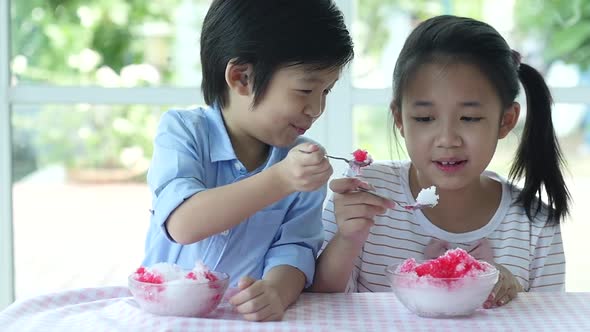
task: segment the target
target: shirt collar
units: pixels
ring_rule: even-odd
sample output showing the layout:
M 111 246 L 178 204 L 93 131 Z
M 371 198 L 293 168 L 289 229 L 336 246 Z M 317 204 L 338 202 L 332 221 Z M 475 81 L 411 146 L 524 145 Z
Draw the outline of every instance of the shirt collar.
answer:
M 209 125 L 210 130 L 209 147 L 210 158 L 212 162 L 232 160 L 237 159 L 233 148 L 218 104 L 214 104 L 209 110 L 205 112 Z
M 235 160 L 238 160 L 230 140 L 222 115 L 220 107 L 216 103 L 207 111 L 205 113 L 209 123 L 210 132 L 209 147 L 210 158 L 212 162 Z M 269 156 L 263 165 L 258 170 L 265 169 L 282 160 L 288 151 L 274 146 L 270 146 Z

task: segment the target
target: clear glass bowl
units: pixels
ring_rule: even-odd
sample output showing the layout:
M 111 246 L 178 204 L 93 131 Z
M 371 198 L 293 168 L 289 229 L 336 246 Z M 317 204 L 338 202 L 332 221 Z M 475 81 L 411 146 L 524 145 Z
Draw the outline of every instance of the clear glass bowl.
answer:
M 401 303 L 410 311 L 422 317 L 434 317 L 438 318 L 462 316 L 468 316 L 472 314 L 483 305 L 498 279 L 499 273 L 496 268 L 489 272 L 474 277 L 454 278 L 436 278 L 420 277 L 406 273 L 395 273 L 399 264 L 386 267 L 386 273 L 393 291 Z
M 219 272 L 212 272 L 219 279 L 215 281 L 207 281 L 201 282 L 189 280 L 174 281 L 163 284 L 157 284 L 141 282 L 133 278 L 133 274 L 128 277 L 128 282 L 129 288 L 135 299 L 143 310 L 157 315 L 170 316 L 202 317 L 207 315 L 217 308 L 222 299 L 229 284 L 229 275 Z

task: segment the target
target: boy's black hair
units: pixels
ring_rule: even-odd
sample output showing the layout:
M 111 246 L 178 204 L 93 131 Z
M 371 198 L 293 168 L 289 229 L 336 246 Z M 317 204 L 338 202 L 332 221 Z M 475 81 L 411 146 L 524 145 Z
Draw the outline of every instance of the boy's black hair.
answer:
M 291 65 L 304 65 L 307 70 L 338 69 L 350 62 L 353 57 L 353 46 L 351 38 L 344 22 L 343 15 L 331 0 L 214 0 L 204 20 L 201 37 L 202 90 L 206 104 L 212 105 L 216 103 L 222 108 L 228 103 L 228 90 L 225 78 L 226 66 L 231 59 L 237 64 L 253 64 L 253 72 L 250 80 L 253 85 L 254 97 L 254 105 L 258 104 L 264 95 L 272 76 L 277 69 Z
M 440 61 L 469 63 L 477 66 L 491 83 L 499 97 L 504 110 L 513 104 L 519 92 L 519 78 L 526 92 L 527 110 L 525 125 L 520 144 L 509 174 L 512 183 L 524 177 L 524 187 L 518 198 L 530 219 L 540 211 L 543 203 L 541 199 L 543 188 L 547 196 L 548 206 L 548 219 L 550 223 L 559 222 L 569 213 L 570 195 L 562 175 L 563 157 L 554 130 L 551 116 L 552 98 L 549 90 L 541 74 L 530 66 L 521 62 L 520 54 L 511 49 L 503 37 L 490 25 L 470 18 L 442 15 L 423 21 L 408 37 L 397 61 L 393 76 L 394 96 L 393 104 L 401 111 L 403 89 L 421 64 Z

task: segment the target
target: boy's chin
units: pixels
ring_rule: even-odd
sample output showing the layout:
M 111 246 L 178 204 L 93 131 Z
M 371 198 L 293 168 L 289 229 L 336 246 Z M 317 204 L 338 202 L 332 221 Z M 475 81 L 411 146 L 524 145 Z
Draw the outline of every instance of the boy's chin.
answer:
M 293 142 L 287 143 L 283 142 L 274 144 L 269 144 L 271 145 L 278 148 L 289 148 L 294 146 L 295 142 L 295 140 L 291 141 Z
M 266 144 L 279 148 L 287 148 L 292 147 L 295 143 L 297 139 L 297 137 L 295 137 L 291 139 L 289 138 L 284 138 L 271 141 L 273 142 L 268 143 Z

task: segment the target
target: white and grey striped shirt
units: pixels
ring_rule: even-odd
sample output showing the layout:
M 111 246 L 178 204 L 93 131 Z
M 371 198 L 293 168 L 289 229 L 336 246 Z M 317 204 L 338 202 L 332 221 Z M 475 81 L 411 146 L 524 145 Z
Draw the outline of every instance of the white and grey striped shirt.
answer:
M 347 292 L 377 292 L 391 290 L 384 271 L 388 265 L 397 264 L 408 258 L 422 259 L 425 246 L 434 238 L 449 242 L 454 247 L 459 247 L 468 251 L 473 248 L 478 240 L 486 237 L 493 250 L 494 260 L 511 271 L 520 282 L 526 291 L 565 291 L 565 261 L 560 225 L 546 225 L 547 210 L 543 208 L 531 223 L 522 206 L 516 203 L 519 190 L 493 172 L 487 171 L 483 174 L 502 183 L 503 187 L 501 202 L 495 214 L 487 224 L 479 229 L 464 233 L 450 233 L 432 224 L 421 211 L 407 211 L 398 207 L 374 218 L 375 222 L 356 262 L 347 287 Z M 359 177 L 373 185 L 378 192 L 400 203 L 415 203 L 410 191 L 408 178 L 410 163 L 394 161 L 375 163 L 363 169 L 362 173 Z M 324 247 L 337 231 L 332 198 L 330 198 L 324 209 L 323 218 L 325 233 Z

